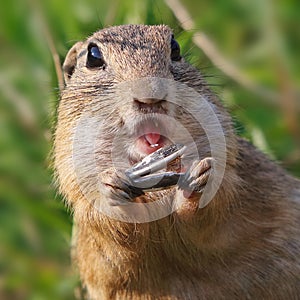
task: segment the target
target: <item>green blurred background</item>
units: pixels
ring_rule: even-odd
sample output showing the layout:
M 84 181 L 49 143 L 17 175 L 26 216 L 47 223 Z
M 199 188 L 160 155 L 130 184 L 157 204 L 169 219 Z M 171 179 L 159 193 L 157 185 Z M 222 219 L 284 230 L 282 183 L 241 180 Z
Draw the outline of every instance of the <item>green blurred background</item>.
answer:
M 178 20 L 176 16 L 184 11 L 173 1 L 167 1 L 145 0 L 108 1 L 100 0 L 1 0 L 0 17 L 0 213 L 0 299 L 74 299 L 73 290 L 79 281 L 70 268 L 69 249 L 72 221 L 59 196 L 54 189 L 49 155 L 59 91 L 53 56 L 54 50 L 58 53 L 60 62 L 74 42 L 84 38 L 103 26 L 128 23 L 167 24 L 173 28 L 187 60 L 202 69 L 209 83 L 232 113 L 238 133 L 246 137 L 274 159 L 281 161 L 283 166 L 296 176 L 300 176 L 300 113 L 299 92 L 300 76 L 300 24 L 299 20 L 300 4 L 299 0 L 229 0 L 203 1 L 181 0 L 182 4 L 189 14 Z M 201 48 L 194 44 L 192 39 L 193 35 L 208 38 Z M 184 30 L 193 21 L 192 30 Z M 207 52 L 207 47 L 213 44 L 213 50 Z

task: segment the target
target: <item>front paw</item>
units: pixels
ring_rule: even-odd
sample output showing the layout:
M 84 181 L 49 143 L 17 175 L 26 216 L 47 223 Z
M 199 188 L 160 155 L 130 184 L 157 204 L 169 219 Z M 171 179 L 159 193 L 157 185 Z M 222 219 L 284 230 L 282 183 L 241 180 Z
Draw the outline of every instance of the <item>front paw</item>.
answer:
M 189 169 L 185 174 L 178 184 L 180 189 L 185 190 L 183 191 L 202 193 L 207 183 L 209 177 L 212 172 L 213 165 L 215 161 L 212 157 L 209 157 L 205 158 L 200 161 L 194 161 L 192 165 Z
M 99 178 L 100 185 L 100 189 L 101 193 L 105 196 L 107 203 L 112 206 L 125 205 L 129 202 L 132 202 L 135 198 L 144 194 L 144 192 L 140 189 L 131 185 L 122 173 L 117 173 L 114 169 L 110 169 L 100 173 Z

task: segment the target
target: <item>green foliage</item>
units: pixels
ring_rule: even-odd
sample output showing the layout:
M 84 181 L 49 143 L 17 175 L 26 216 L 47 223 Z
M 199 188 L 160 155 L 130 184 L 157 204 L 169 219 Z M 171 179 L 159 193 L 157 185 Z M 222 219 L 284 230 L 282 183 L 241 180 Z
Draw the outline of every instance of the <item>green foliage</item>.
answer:
M 72 44 L 104 26 L 129 23 L 168 24 L 173 28 L 187 59 L 202 69 L 209 83 L 232 113 L 239 133 L 252 140 L 255 144 L 274 158 L 282 161 L 291 172 L 300 176 L 299 153 L 299 127 L 300 41 L 299 20 L 300 2 L 296 0 L 262 1 L 238 0 L 198 1 L 186 0 L 182 2 L 189 11 L 196 24 L 195 31 L 206 33 L 222 54 L 231 63 L 235 65 L 254 82 L 279 96 L 274 100 L 265 98 L 254 90 L 250 91 L 221 72 L 222 66 L 215 66 L 203 52 L 191 42 L 194 31 L 183 31 L 182 27 L 164 1 L 154 0 L 141 1 L 135 0 L 122 1 L 86 0 L 13 0 L 2 1 L 0 13 L 0 208 L 0 299 L 73 299 L 73 289 L 78 281 L 70 268 L 69 251 L 71 228 L 71 219 L 53 185 L 52 172 L 49 167 L 52 132 L 58 98 L 58 84 L 45 30 L 49 32 L 60 57 L 61 61 Z

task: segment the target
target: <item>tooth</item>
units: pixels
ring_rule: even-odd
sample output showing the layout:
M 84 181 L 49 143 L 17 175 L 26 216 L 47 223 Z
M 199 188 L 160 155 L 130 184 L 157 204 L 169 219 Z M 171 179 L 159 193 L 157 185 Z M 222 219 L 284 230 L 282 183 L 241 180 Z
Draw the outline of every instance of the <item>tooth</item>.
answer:
M 153 144 L 149 146 L 153 148 L 155 147 L 158 147 L 159 144 Z

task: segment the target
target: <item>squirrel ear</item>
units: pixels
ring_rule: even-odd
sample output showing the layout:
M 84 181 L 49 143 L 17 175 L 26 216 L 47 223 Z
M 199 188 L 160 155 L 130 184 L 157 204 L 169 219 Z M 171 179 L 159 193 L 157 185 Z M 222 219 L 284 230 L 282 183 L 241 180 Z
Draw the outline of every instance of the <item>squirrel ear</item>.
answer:
M 64 62 L 63 67 L 64 80 L 66 85 L 68 84 L 74 72 L 77 62 L 77 57 L 78 51 L 82 44 L 82 42 L 76 42 L 78 43 L 74 44 L 72 48 L 68 52 Z

